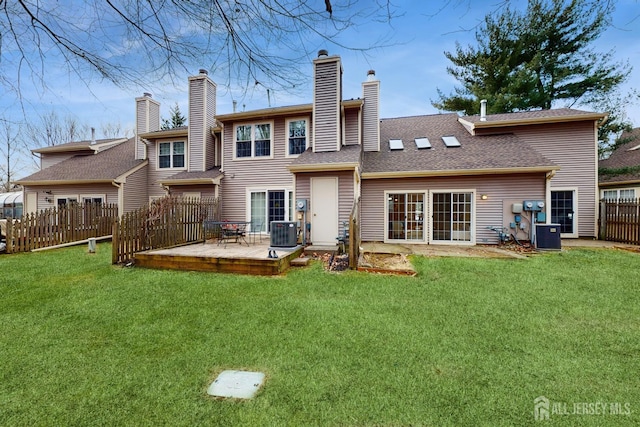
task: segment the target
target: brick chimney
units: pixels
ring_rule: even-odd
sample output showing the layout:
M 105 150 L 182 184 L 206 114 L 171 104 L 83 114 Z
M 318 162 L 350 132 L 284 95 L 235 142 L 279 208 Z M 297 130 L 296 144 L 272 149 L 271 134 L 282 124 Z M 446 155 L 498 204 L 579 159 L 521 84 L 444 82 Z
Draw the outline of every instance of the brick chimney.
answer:
M 363 96 L 364 102 L 362 114 L 362 142 L 364 151 L 380 151 L 380 128 L 379 105 L 380 83 L 376 78 L 374 70 L 369 70 L 367 76 L 367 80 L 362 83 Z
M 138 135 L 144 133 L 156 131 L 160 129 L 160 103 L 152 99 L 152 95 L 149 93 L 144 93 L 143 96 L 135 99 L 136 103 L 136 159 L 147 159 L 146 145 L 140 141 Z
M 215 146 L 213 137 L 210 130 L 215 124 L 216 108 L 216 85 L 208 76 L 208 72 L 204 69 L 200 69 L 198 75 L 189 77 L 189 83 L 188 142 L 189 157 L 188 171 L 202 171 L 207 170 L 215 165 Z
M 313 118 L 312 140 L 314 152 L 339 151 L 341 146 L 342 130 L 341 110 L 342 92 L 342 69 L 340 56 L 329 56 L 327 50 L 319 50 L 317 58 L 313 61 L 314 75 Z

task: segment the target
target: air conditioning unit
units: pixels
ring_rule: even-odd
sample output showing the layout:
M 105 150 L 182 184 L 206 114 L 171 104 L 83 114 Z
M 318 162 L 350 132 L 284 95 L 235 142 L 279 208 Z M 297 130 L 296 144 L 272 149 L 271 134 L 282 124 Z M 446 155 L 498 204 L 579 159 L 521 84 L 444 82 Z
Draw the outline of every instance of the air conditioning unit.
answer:
M 297 246 L 297 223 L 288 221 L 272 221 L 270 227 L 270 247 L 293 247 Z
M 536 248 L 542 250 L 561 250 L 561 224 L 536 224 Z

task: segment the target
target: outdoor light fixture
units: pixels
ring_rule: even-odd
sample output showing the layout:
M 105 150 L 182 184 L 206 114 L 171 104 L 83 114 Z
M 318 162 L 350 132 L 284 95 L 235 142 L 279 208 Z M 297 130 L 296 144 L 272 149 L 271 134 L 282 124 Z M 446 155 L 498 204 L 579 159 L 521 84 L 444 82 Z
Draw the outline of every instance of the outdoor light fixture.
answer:
M 51 198 L 47 197 L 44 198 L 45 202 L 50 203 L 53 201 Z
M 482 194 L 481 197 L 482 200 L 486 200 L 488 199 L 488 195 L 486 194 Z

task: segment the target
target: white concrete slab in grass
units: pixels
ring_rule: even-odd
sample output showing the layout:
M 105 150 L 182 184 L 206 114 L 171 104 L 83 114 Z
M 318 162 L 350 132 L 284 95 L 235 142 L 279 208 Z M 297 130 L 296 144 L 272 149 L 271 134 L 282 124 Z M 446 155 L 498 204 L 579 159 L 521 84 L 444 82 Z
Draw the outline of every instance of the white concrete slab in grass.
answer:
M 265 374 L 260 372 L 255 372 L 231 370 L 225 370 L 212 382 L 208 389 L 208 394 L 212 396 L 245 399 L 252 399 L 264 382 Z

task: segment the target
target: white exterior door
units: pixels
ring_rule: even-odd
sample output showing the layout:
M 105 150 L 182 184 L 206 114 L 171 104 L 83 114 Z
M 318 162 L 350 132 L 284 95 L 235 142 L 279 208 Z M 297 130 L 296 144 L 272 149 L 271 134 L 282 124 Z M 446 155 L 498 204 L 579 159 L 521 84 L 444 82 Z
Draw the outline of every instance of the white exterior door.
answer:
M 336 238 L 339 234 L 338 229 L 338 178 L 311 178 L 311 240 L 314 245 L 336 245 Z

